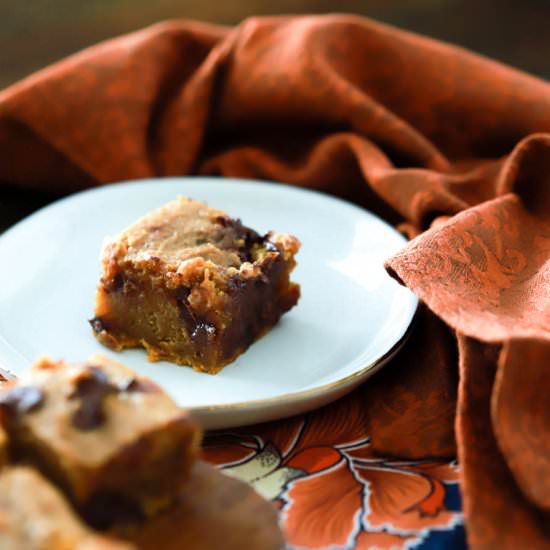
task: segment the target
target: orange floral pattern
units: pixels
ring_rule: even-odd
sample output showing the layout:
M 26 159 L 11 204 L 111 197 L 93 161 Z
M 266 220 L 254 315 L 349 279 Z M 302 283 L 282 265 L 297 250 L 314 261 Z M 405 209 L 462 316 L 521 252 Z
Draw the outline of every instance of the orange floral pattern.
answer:
M 259 493 L 273 501 L 278 508 L 290 548 L 371 548 L 392 549 L 436 546 L 445 543 L 446 547 L 464 547 L 463 520 L 458 497 L 458 471 L 455 463 L 446 461 L 405 461 L 378 457 L 373 451 L 366 430 L 362 393 L 356 392 L 351 396 L 313 413 L 284 421 L 231 431 L 213 432 L 206 437 L 203 456 L 229 474 L 250 483 Z

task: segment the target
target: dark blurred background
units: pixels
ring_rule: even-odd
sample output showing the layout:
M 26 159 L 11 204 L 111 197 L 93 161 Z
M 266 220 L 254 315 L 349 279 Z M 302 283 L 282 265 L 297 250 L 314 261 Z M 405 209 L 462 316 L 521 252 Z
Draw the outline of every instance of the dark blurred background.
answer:
M 249 16 L 267 14 L 348 12 L 366 16 L 437 38 L 459 44 L 545 78 L 550 78 L 550 0 L 93 0 L 0 0 L 0 89 L 42 67 L 82 48 L 109 37 L 128 32 L 167 18 L 190 18 L 225 24 L 235 24 Z
M 348 12 L 366 16 L 433 37 L 458 44 L 545 78 L 550 78 L 550 0 L 70 0 L 0 0 L 0 89 L 40 68 L 80 49 L 107 38 L 131 31 L 168 18 L 189 18 L 230 25 L 236 24 L 251 15 Z M 53 199 L 50 194 L 3 188 L 0 197 L 0 232 L 20 218 Z

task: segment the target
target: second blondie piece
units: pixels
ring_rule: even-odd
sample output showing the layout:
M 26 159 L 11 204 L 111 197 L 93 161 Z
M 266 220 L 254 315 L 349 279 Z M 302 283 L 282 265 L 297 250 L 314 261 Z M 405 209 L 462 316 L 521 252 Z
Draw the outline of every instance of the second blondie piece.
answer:
M 102 356 L 96 356 L 82 364 L 70 364 L 43 359 L 15 384 L 0 394 L 0 409 L 14 456 L 32 464 L 57 483 L 80 509 L 103 512 L 106 507 L 128 507 L 147 516 L 170 503 L 178 494 L 187 477 L 198 450 L 200 431 L 190 417 L 152 382 L 136 375 L 125 367 Z

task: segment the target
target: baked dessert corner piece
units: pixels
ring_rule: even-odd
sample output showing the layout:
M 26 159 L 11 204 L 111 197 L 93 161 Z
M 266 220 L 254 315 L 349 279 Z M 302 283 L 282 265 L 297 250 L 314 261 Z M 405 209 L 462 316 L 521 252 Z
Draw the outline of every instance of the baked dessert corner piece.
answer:
M 116 540 L 94 533 L 78 518 L 57 488 L 33 469 L 25 466 L 7 467 L 0 474 L 0 547 L 4 550 L 129 550 L 136 548 L 131 544 Z
M 232 361 L 275 324 L 281 316 L 297 303 L 300 293 L 299 286 L 289 280 L 300 244 L 292 235 L 271 233 L 262 236 L 220 210 L 213 209 L 202 203 L 180 197 L 141 219 L 105 246 L 102 253 L 102 276 L 97 290 L 95 318 L 91 322 L 95 334 L 102 343 L 116 350 L 144 346 L 150 360 L 164 359 L 213 374 Z
M 101 525 L 119 511 L 135 516 L 151 515 L 174 501 L 188 475 L 197 454 L 201 433 L 186 412 L 182 410 L 150 380 L 138 376 L 124 366 L 99 355 L 82 364 L 70 364 L 43 359 L 15 384 L 0 394 L 0 406 L 14 454 L 35 466 L 60 487 L 94 524 Z

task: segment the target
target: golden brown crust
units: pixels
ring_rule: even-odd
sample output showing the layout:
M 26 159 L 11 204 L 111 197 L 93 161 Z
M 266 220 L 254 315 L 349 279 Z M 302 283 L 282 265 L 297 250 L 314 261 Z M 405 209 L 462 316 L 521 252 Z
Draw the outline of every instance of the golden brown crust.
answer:
M 241 264 L 238 254 L 233 250 L 224 247 L 224 227 L 215 221 L 225 217 L 223 212 L 208 208 L 205 204 L 179 197 L 173 201 L 144 217 L 124 231 L 115 239 L 105 244 L 102 254 L 103 278 L 107 282 L 122 270 L 131 270 L 137 274 L 144 272 L 152 276 L 167 277 L 174 286 L 189 284 L 203 277 L 204 269 L 212 266 L 237 267 Z
M 251 267 L 261 265 L 269 252 L 260 244 L 252 245 L 252 258 L 246 259 L 239 255 L 239 250 L 247 246 L 246 240 L 248 235 L 259 236 L 219 210 L 210 208 L 205 204 L 181 196 L 173 201 L 143 217 L 115 238 L 106 242 L 102 251 L 103 285 L 109 287 L 120 272 L 128 272 L 136 275 L 147 274 L 151 280 L 161 279 L 163 285 L 173 288 L 183 285 L 191 286 L 205 279 L 205 270 L 214 275 L 220 284 L 237 275 L 245 278 L 254 276 Z M 270 233 L 266 236 L 276 244 L 286 260 L 293 257 L 301 247 L 297 238 L 291 235 Z

